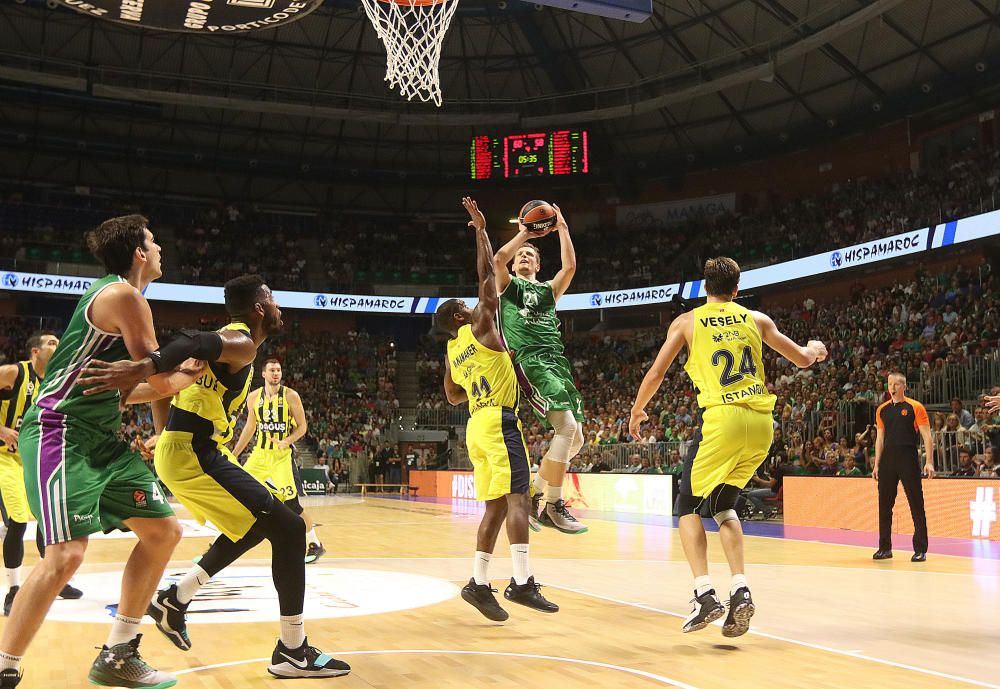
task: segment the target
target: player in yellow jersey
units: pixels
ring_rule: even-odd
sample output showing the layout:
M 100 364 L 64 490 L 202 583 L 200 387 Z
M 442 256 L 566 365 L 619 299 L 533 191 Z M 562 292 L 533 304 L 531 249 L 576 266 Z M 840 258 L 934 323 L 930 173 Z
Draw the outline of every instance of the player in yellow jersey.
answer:
M 168 400 L 169 412 L 155 447 L 155 466 L 160 479 L 199 522 L 211 521 L 222 533 L 199 562 L 176 583 L 157 593 L 147 609 L 159 628 L 181 651 L 192 648 L 186 627 L 186 611 L 196 592 L 213 576 L 267 538 L 272 551 L 272 579 L 277 591 L 280 616 L 280 634 L 267 672 L 281 678 L 310 677 L 334 677 L 349 674 L 350 666 L 310 646 L 304 632 L 305 565 L 301 554 L 306 550 L 304 521 L 276 498 L 272 492 L 240 466 L 225 446 L 233 439 L 235 422 L 246 401 L 258 349 L 265 339 L 281 331 L 281 311 L 260 275 L 246 275 L 229 280 L 224 287 L 226 309 L 232 322 L 215 332 L 186 331 L 149 357 L 137 362 L 121 361 L 110 364 L 93 363 L 85 371 L 87 381 L 102 381 L 92 389 L 123 388 L 160 370 L 170 370 L 190 357 L 208 362 L 199 378 Z M 163 404 L 154 403 L 154 423 L 158 432 L 163 426 Z
M 462 597 L 490 620 L 503 621 L 510 617 L 493 596 L 488 577 L 488 567 L 501 526 L 506 521 L 514 572 L 503 596 L 508 600 L 548 613 L 558 612 L 558 607 L 543 597 L 530 571 L 529 556 L 530 465 L 520 422 L 517 416 L 518 386 L 511 357 L 504 347 L 496 324 L 499 299 L 495 283 L 493 257 L 484 217 L 473 199 L 463 198 L 463 204 L 471 218 L 469 226 L 475 228 L 479 285 L 479 303 L 472 310 L 462 300 L 450 299 L 441 304 L 435 315 L 435 329 L 450 336 L 445 362 L 444 387 L 447 399 L 453 406 L 468 401 L 470 416 L 466 435 L 469 454 L 473 464 L 476 498 L 486 502 L 486 510 L 478 531 L 473 577 L 462 590 Z
M 253 447 L 244 467 L 252 476 L 275 489 L 278 497 L 305 521 L 308 545 L 304 560 L 308 564 L 315 563 L 326 551 L 317 536 L 313 521 L 298 499 L 300 482 L 296 479 L 294 461 L 292 457 L 292 445 L 306 434 L 308 425 L 300 396 L 298 392 L 282 384 L 282 366 L 278 358 L 265 359 L 262 374 L 265 383 L 263 387 L 251 391 L 247 399 L 246 422 L 232 454 L 238 458 L 253 440 Z
M 8 617 L 21 583 L 21 567 L 24 555 L 24 539 L 27 523 L 33 519 L 26 497 L 22 460 L 18 452 L 18 434 L 25 414 L 32 404 L 45 374 L 46 365 L 59 343 L 59 338 L 53 331 L 43 330 L 31 336 L 28 341 L 29 359 L 15 364 L 0 366 L 0 499 L 6 532 L 3 537 L 3 558 L 8 577 L 9 587 L 3 603 L 3 614 Z M 79 599 L 83 593 L 68 582 L 58 595 L 65 599 Z M 41 558 L 45 550 L 43 531 L 40 527 L 36 529 L 36 545 Z
M 765 385 L 762 351 L 763 342 L 802 369 L 824 360 L 828 353 L 822 341 L 811 341 L 803 348 L 781 333 L 769 317 L 734 303 L 741 273 L 738 264 L 731 258 L 721 257 L 707 260 L 704 273 L 707 303 L 679 316 L 671 323 L 663 346 L 641 384 L 632 407 L 629 428 L 633 437 L 641 437 L 641 425 L 648 417 L 643 410 L 658 389 L 671 364 L 685 346 L 689 352 L 685 368 L 697 392 L 699 405 L 703 408 L 703 423 L 685 462 L 678 501 L 679 529 L 684 552 L 695 578 L 694 608 L 682 627 L 684 632 L 698 631 L 727 613 L 712 587 L 708 574 L 707 543 L 704 526 L 698 513 L 706 501 L 719 527 L 720 538 L 732 575 L 729 611 L 723 626 L 723 636 L 736 637 L 746 633 L 754 608 L 744 571 L 743 534 L 735 508 L 738 495 L 766 456 L 772 441 L 774 397 Z

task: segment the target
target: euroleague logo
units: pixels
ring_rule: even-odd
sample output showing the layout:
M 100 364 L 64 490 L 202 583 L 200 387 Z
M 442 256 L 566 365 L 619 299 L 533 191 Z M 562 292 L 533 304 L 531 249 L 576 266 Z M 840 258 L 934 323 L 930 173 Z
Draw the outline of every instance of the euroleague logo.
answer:
M 458 587 L 444 579 L 390 571 L 312 567 L 307 569 L 305 607 L 309 619 L 364 616 L 424 607 L 452 599 L 460 593 Z M 230 566 L 201 588 L 188 609 L 188 625 L 260 622 L 272 622 L 278 619 L 280 612 L 270 567 Z M 116 615 L 121 581 L 121 571 L 97 572 L 76 575 L 75 584 L 85 592 L 82 600 L 56 601 L 46 619 L 73 622 L 105 623 Z M 176 583 L 185 572 L 178 569 L 169 569 L 160 587 Z

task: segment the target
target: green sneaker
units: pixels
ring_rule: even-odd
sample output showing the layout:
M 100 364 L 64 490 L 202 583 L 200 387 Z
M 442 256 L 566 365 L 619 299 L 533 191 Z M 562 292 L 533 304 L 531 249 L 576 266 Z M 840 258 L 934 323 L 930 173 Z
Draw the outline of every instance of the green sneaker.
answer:
M 109 648 L 105 645 L 92 665 L 88 677 L 89 682 L 97 686 L 120 687 L 131 689 L 164 689 L 176 685 L 178 679 L 172 674 L 156 670 L 141 658 L 138 648 L 142 635 L 140 633 L 135 639 Z

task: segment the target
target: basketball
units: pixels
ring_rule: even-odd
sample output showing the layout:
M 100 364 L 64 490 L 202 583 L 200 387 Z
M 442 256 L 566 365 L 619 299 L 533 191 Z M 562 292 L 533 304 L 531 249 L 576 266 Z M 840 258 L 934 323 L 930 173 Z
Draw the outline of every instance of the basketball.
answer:
M 519 213 L 519 219 L 529 232 L 541 232 L 555 225 L 556 221 L 556 210 L 548 203 L 541 200 L 533 200 L 526 203 L 521 209 Z

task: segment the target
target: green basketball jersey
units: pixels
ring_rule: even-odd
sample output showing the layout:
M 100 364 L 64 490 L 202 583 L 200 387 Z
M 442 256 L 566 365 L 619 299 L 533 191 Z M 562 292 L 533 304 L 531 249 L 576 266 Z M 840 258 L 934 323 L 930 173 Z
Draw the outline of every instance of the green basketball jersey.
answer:
M 527 356 L 543 353 L 563 354 L 564 348 L 559 329 L 560 322 L 555 313 L 556 302 L 550 281 L 543 283 L 532 282 L 515 275 L 501 296 L 500 331 L 507 348 L 513 351 L 515 363 Z
M 126 281 L 118 275 L 108 275 L 92 284 L 79 301 L 57 348 L 47 366 L 45 378 L 35 399 L 35 404 L 26 415 L 24 425 L 36 422 L 37 416 L 45 410 L 63 414 L 72 422 L 85 425 L 97 431 L 116 432 L 121 424 L 121 414 L 118 408 L 119 391 L 110 391 L 90 396 L 83 396 L 84 388 L 75 384 L 83 369 L 94 359 L 112 362 L 131 358 L 121 335 L 101 331 L 89 322 L 88 309 L 95 297 L 107 286 Z

